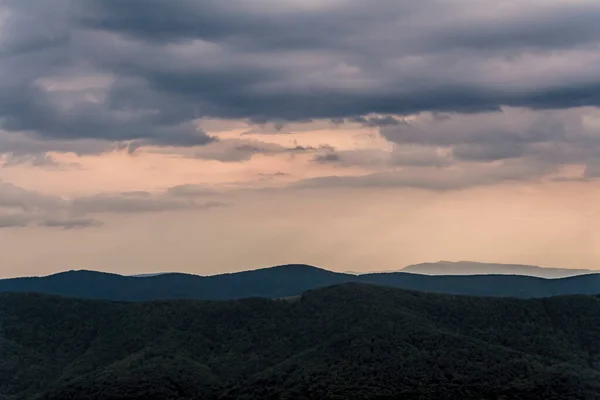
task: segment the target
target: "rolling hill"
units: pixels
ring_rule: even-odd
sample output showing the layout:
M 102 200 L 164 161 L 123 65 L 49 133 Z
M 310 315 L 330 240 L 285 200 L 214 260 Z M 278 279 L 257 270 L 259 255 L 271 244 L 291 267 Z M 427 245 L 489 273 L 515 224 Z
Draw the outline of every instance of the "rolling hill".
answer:
M 0 293 L 0 398 L 15 400 L 100 399 L 351 399 L 593 399 L 600 398 L 600 297 L 596 296 L 573 296 L 525 300 L 428 294 L 362 284 L 344 284 L 311 291 L 291 300 L 250 299 L 218 302 L 181 300 L 129 303 L 74 299 L 35 294 Z
M 400 272 L 357 275 L 338 273 L 305 265 L 288 265 L 243 272 L 202 277 L 195 275 L 170 273 L 146 277 L 135 277 L 89 271 L 71 271 L 44 277 L 21 278 L 0 280 L 0 292 L 33 292 L 83 298 L 123 301 L 145 301 L 161 299 L 191 299 L 222 300 L 252 297 L 278 298 L 298 295 L 307 290 L 343 283 L 367 283 L 428 292 L 482 296 L 533 298 L 572 294 L 600 294 L 600 274 L 591 274 L 559 279 L 547 279 L 525 276 L 496 275 L 454 276 L 430 276 Z

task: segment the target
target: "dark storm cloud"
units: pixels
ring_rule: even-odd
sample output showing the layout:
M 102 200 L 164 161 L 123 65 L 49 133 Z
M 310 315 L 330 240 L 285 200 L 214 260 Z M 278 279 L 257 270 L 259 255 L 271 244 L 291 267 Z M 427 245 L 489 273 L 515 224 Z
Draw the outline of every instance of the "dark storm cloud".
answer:
M 592 73 L 582 82 L 579 76 L 567 77 L 557 85 L 543 82 L 529 89 L 515 58 L 510 77 L 500 77 L 526 90 L 495 88 L 494 81 L 485 75 L 487 63 L 494 57 L 528 55 L 533 49 L 538 52 L 568 49 L 597 42 L 600 35 L 597 21 L 600 16 L 600 6 L 591 2 L 572 5 L 561 2 L 544 7 L 533 0 L 507 10 L 482 9 L 482 2 L 460 1 L 452 7 L 441 1 L 410 2 L 406 4 L 385 1 L 375 7 L 358 1 L 345 1 L 329 7 L 326 0 L 321 8 L 298 11 L 293 3 L 275 8 L 273 2 L 257 2 L 251 7 L 247 2 L 187 1 L 137 1 L 92 0 L 83 2 L 76 22 L 80 28 L 112 33 L 144 41 L 137 47 L 140 55 L 145 45 L 160 53 L 174 55 L 166 49 L 167 45 L 190 43 L 194 40 L 212 44 L 209 49 L 203 46 L 211 62 L 196 62 L 195 68 L 175 67 L 161 63 L 119 59 L 111 65 L 115 70 L 141 77 L 159 92 L 186 95 L 188 99 L 203 104 L 203 111 L 210 115 L 249 118 L 253 120 L 315 118 L 364 115 L 370 112 L 404 114 L 426 110 L 471 111 L 496 109 L 502 105 L 546 107 L 566 107 L 573 105 L 597 104 L 598 74 Z M 434 17 L 429 10 L 437 10 L 446 16 Z M 190 62 L 194 58 L 179 54 L 180 60 Z
M 28 88 L 20 87 L 4 90 L 0 95 L 0 117 L 3 122 L 2 126 L 6 131 L 29 132 L 34 132 L 56 139 L 78 139 L 82 138 L 107 140 L 112 141 L 137 140 L 149 144 L 180 146 L 189 146 L 205 144 L 211 141 L 210 137 L 199 131 L 188 122 L 177 125 L 162 121 L 153 115 L 142 115 L 134 111 L 120 110 L 108 110 L 102 105 L 83 101 L 74 104 L 64 111 L 59 104 L 55 104 L 48 94 L 40 88 Z
M 574 7 L 565 6 L 565 2 L 552 4 L 538 4 L 535 21 L 532 21 L 532 14 L 528 13 L 512 15 L 510 20 L 504 19 L 498 20 L 488 19 L 448 30 L 439 39 L 440 44 L 446 46 L 484 50 L 507 50 L 511 51 L 515 48 L 526 46 L 533 49 L 563 49 L 597 42 L 600 32 L 600 27 L 596 22 L 600 16 L 600 7 L 592 2 Z
M 16 157 L 39 156 L 43 158 L 48 151 L 64 152 L 71 152 L 78 155 L 94 154 L 114 150 L 119 147 L 111 143 L 103 140 L 82 139 L 78 140 L 55 140 L 49 139 L 35 135 L 30 135 L 12 132 L 0 131 L 0 153 L 9 153 Z
M 104 141 L 134 141 L 133 146 L 198 146 L 212 141 L 191 122 L 200 117 L 242 118 L 257 121 L 301 121 L 323 118 L 335 120 L 351 119 L 370 126 L 399 126 L 393 117 L 366 118 L 368 114 L 403 115 L 424 111 L 447 112 L 477 112 L 500 109 L 503 105 L 539 108 L 562 108 L 600 104 L 600 71 L 592 67 L 599 59 L 595 45 L 600 41 L 600 5 L 596 2 L 541 2 L 534 0 L 504 4 L 467 0 L 450 3 L 438 0 L 401 2 L 384 0 L 375 6 L 367 2 L 340 0 L 278 2 L 274 1 L 160 0 L 82 0 L 78 1 L 8 0 L 1 7 L 0 121 L 4 131 L 25 132 L 52 140 L 94 139 Z M 85 81 L 102 74 L 111 78 L 105 85 L 86 87 Z M 49 88 L 43 83 L 80 78 L 83 83 Z M 551 66 L 531 74 L 540 65 Z
M 391 116 L 377 117 L 371 117 L 355 116 L 357 117 L 352 117 L 347 120 L 351 122 L 359 123 L 365 126 L 370 127 L 374 127 L 395 126 L 400 124 L 404 122 Z

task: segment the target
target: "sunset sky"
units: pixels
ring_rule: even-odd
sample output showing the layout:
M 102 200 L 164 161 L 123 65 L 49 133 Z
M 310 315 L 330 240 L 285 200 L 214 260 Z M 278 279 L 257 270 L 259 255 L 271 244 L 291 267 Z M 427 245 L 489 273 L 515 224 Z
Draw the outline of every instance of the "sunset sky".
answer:
M 212 274 L 290 263 L 306 263 L 337 271 L 375 271 L 399 269 L 409 264 L 442 260 L 463 260 L 532 264 L 555 267 L 600 269 L 600 47 L 600 3 L 596 0 L 406 0 L 167 0 L 0 0 L 0 277 L 43 275 L 71 269 L 90 269 L 128 274 L 172 271 Z

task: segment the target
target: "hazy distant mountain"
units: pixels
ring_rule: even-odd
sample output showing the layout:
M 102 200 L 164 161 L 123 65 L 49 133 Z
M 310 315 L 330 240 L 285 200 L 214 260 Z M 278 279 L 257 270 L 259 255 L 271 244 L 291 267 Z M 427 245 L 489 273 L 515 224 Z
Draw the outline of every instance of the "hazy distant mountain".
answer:
M 281 298 L 298 295 L 308 290 L 343 283 L 367 283 L 428 292 L 469 295 L 531 298 L 570 294 L 600 294 L 600 274 L 591 274 L 559 279 L 546 279 L 528 276 L 501 275 L 431 276 L 400 272 L 357 275 L 338 273 L 305 265 L 288 265 L 243 272 L 202 277 L 195 275 L 171 273 L 147 277 L 135 277 L 89 271 L 71 271 L 43 277 L 21 278 L 0 280 L 0 292 L 33 292 L 85 298 L 125 301 L 141 301 L 161 299 L 194 299 L 221 300 L 254 297 Z
M 82 300 L 32 294 L 0 294 L 0 399 L 21 400 L 92 400 L 205 399 L 209 400 L 268 399 L 454 399 L 459 400 L 500 399 L 600 399 L 600 299 L 596 295 L 529 300 L 466 297 L 426 294 L 362 284 L 344 284 L 308 292 L 293 301 L 258 299 L 216 302 L 196 301 L 165 301 L 145 303 L 124 303 Z
M 547 278 L 560 278 L 586 274 L 597 273 L 598 271 L 582 269 L 549 268 L 536 266 L 515 264 L 484 263 L 464 261 L 457 262 L 442 261 L 433 263 L 424 263 L 407 266 L 401 270 L 403 272 L 430 275 L 472 275 L 489 274 L 520 275 L 533 276 Z

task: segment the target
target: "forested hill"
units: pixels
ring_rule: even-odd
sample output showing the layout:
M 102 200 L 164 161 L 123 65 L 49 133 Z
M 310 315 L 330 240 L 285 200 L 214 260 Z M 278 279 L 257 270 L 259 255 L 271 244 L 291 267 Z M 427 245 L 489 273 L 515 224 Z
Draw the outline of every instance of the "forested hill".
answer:
M 253 299 L 217 302 L 178 300 L 141 303 L 122 303 L 73 299 L 33 294 L 0 294 L 0 399 L 132 399 L 452 399 L 599 399 L 600 391 L 600 300 L 596 295 L 525 300 L 437 295 L 359 284 L 346 284 L 310 291 L 296 298 L 283 300 Z
M 89 271 L 71 271 L 44 277 L 22 278 L 0 280 L 0 292 L 32 292 L 86 298 L 125 301 L 143 301 L 161 299 L 197 299 L 220 300 L 253 297 L 279 298 L 298 295 L 307 290 L 350 282 L 375 284 L 393 287 L 430 292 L 482 296 L 493 296 L 533 298 L 572 294 L 600 294 L 600 274 L 591 274 L 559 279 L 546 279 L 527 276 L 500 275 L 444 276 L 432 276 L 404 273 L 387 273 L 358 275 L 338 273 L 305 265 L 287 265 L 237 273 L 203 277 L 194 275 L 172 273 L 146 277 L 135 277 Z

